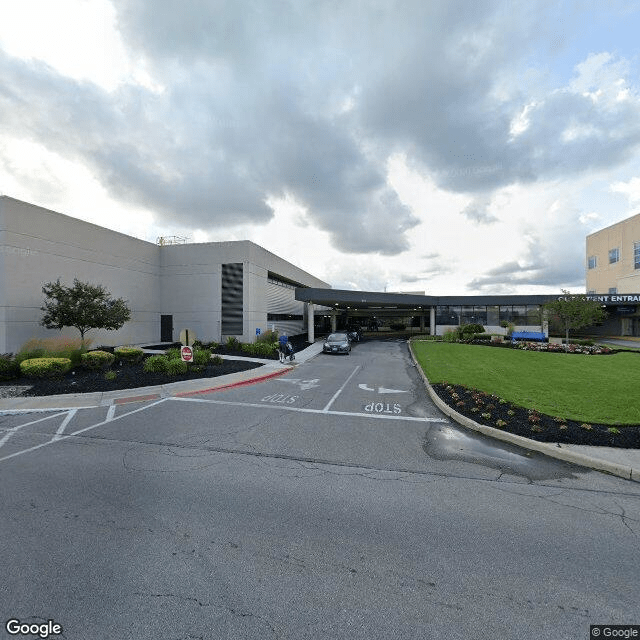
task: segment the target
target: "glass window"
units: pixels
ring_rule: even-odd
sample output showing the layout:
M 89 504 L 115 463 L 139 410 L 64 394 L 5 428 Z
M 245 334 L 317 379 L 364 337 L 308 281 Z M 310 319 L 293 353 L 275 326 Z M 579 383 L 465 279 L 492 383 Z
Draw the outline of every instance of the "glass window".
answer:
M 483 325 L 483 326 L 487 324 L 487 306 L 474 306 L 475 323 Z
M 609 262 L 610 264 L 617 263 L 619 260 L 619 248 L 615 248 L 610 250 L 609 251 Z
M 460 307 L 457 307 L 444 305 L 442 306 L 437 306 L 436 311 L 436 325 L 459 325 Z
M 634 268 L 636 269 L 640 269 L 640 242 L 634 242 Z
M 500 305 L 500 322 L 510 322 L 512 319 L 512 307 L 509 305 Z
M 486 324 L 490 326 L 499 326 L 500 319 L 499 316 L 499 306 L 487 306 L 487 319 Z
M 461 320 L 461 324 L 467 324 L 476 323 L 474 312 L 474 307 L 471 305 L 463 305 L 462 308 Z
M 608 292 L 610 295 L 614 295 L 617 294 L 617 288 L 609 288 Z
M 526 325 L 541 325 L 540 312 L 540 305 L 526 305 Z
M 516 324 L 526 324 L 526 305 L 513 305 L 512 317 L 512 321 Z
M 597 257 L 595 256 L 590 256 L 588 259 L 588 269 L 595 269 L 597 266 Z

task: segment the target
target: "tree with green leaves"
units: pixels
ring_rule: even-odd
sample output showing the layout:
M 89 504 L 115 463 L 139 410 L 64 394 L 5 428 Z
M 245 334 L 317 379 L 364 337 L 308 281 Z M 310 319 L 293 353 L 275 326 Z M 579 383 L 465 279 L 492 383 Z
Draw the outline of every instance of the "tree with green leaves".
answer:
M 586 295 L 582 294 L 572 294 L 568 291 L 562 290 L 563 296 L 544 305 L 544 311 L 561 324 L 565 331 L 566 337 L 566 347 L 568 350 L 569 338 L 569 331 L 576 330 L 602 321 L 606 318 L 606 313 L 599 302 L 588 299 Z
M 42 290 L 47 298 L 45 306 L 40 309 L 45 312 L 39 324 L 47 328 L 60 330 L 64 327 L 75 327 L 80 331 L 82 343 L 86 332 L 92 329 L 115 330 L 121 328 L 131 315 L 126 301 L 121 298 L 113 299 L 108 291 L 101 285 L 94 285 L 74 279 L 73 287 L 62 285 L 59 278 L 56 282 L 47 283 Z

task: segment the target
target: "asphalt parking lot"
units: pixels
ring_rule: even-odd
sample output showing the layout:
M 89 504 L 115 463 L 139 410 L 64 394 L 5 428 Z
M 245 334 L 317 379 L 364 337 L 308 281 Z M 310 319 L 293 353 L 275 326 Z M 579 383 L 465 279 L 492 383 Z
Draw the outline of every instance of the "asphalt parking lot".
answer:
M 635 560 L 640 523 L 640 489 L 637 485 L 464 432 L 431 405 L 404 343 L 382 341 L 357 344 L 350 356 L 319 355 L 265 382 L 218 391 L 104 406 L 2 415 L 0 419 L 0 537 L 6 576 L 0 586 L 1 617 L 35 623 L 52 620 L 63 627 L 63 638 L 324 638 L 525 637 L 588 637 L 588 622 L 635 621 L 635 594 L 640 586 Z

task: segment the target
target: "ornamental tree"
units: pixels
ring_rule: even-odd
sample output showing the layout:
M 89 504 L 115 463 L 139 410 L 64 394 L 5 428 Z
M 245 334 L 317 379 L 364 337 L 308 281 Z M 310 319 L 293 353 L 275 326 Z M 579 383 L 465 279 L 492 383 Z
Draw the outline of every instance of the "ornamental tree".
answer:
M 544 305 L 545 311 L 559 322 L 565 330 L 566 338 L 566 349 L 568 349 L 570 330 L 576 330 L 602 321 L 606 318 L 606 313 L 599 302 L 590 300 L 583 294 L 572 294 L 568 291 L 562 290 L 563 296 Z
M 44 327 L 52 329 L 61 329 L 65 327 L 74 327 L 79 330 L 83 345 L 85 333 L 92 329 L 116 330 L 122 327 L 130 318 L 130 311 L 125 300 L 121 298 L 113 299 L 108 291 L 101 285 L 94 285 L 74 279 L 73 286 L 68 287 L 60 283 L 59 279 L 55 282 L 47 283 L 42 290 L 47 298 L 45 306 L 40 309 L 45 312 L 40 323 Z

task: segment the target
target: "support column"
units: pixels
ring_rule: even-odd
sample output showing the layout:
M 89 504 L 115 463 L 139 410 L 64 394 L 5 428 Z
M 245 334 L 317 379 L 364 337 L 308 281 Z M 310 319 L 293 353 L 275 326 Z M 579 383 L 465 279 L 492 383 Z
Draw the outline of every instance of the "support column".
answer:
M 435 307 L 431 306 L 433 307 L 430 307 L 430 331 L 431 335 L 436 335 L 436 320 Z
M 332 313 L 331 318 L 331 332 L 333 333 L 337 332 L 336 331 L 337 322 L 335 313 Z
M 309 343 L 314 343 L 315 339 L 314 324 L 314 304 L 311 302 L 307 302 L 307 315 L 308 333 L 308 337 L 307 339 Z
M 423 313 L 421 316 L 420 314 L 420 332 L 423 333 L 424 333 L 425 327 L 425 318 Z

